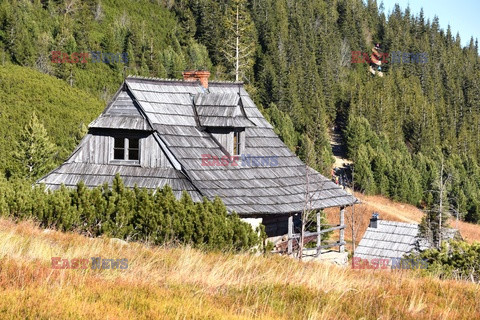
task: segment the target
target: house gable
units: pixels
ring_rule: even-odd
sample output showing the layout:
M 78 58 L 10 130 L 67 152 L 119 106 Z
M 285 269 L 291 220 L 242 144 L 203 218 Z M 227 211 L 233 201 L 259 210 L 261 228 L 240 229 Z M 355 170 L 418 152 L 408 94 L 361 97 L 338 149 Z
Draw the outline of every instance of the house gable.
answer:
M 101 129 L 132 130 L 152 131 L 145 116 L 143 115 L 141 110 L 133 99 L 131 94 L 125 86 L 123 86 L 115 95 L 110 103 L 102 114 L 89 125 L 89 128 Z

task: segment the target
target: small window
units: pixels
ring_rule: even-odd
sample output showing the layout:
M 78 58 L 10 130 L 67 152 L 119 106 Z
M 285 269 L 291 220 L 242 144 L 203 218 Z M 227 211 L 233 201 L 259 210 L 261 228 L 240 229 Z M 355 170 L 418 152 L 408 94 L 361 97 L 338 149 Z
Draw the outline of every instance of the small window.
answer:
M 130 138 L 128 141 L 129 141 L 128 154 L 128 159 L 131 160 L 139 160 L 139 139 Z
M 139 161 L 139 138 L 134 138 L 114 137 L 114 160 L 126 160 Z
M 240 136 L 241 132 L 239 131 L 234 131 L 233 142 L 233 155 L 240 155 L 241 151 L 241 140 Z
M 117 160 L 124 160 L 125 158 L 125 138 L 115 138 L 114 143 L 114 159 Z

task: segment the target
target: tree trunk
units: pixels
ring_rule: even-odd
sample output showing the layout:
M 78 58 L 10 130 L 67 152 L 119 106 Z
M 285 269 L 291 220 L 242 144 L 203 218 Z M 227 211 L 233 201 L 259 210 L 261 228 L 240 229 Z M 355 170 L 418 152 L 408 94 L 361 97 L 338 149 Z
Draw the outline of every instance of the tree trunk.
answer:
M 239 36 L 240 38 L 239 29 L 239 8 L 237 4 L 236 13 L 236 56 L 235 75 L 235 81 L 238 82 L 239 80 Z

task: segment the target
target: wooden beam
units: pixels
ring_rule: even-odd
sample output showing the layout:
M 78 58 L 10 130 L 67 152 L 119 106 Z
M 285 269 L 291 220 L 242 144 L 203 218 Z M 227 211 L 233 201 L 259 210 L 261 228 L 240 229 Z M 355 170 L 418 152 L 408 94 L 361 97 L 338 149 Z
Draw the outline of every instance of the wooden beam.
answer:
M 343 229 L 347 227 L 344 225 L 340 225 L 326 229 L 320 231 L 320 234 L 326 233 L 329 232 L 336 230 Z M 304 233 L 306 237 L 313 236 L 318 236 L 319 234 L 318 232 L 308 232 L 308 231 Z M 291 238 L 294 239 L 301 237 L 299 233 L 294 233 L 296 234 L 292 234 Z
M 345 242 L 336 242 L 328 244 L 324 245 L 321 245 L 320 247 L 321 249 L 333 247 L 338 246 L 342 247 L 343 246 L 347 243 Z
M 321 233 L 324 233 L 340 229 L 340 230 L 345 228 L 347 226 L 343 225 L 337 225 L 339 226 L 332 227 L 327 229 L 321 230 Z
M 287 252 L 290 256 L 293 252 L 293 216 L 289 216 L 288 221 L 288 247 Z
M 317 255 L 320 255 L 321 253 L 321 247 L 320 249 L 321 243 L 321 215 L 320 211 L 317 211 L 316 216 L 316 220 L 317 238 Z
M 345 249 L 344 232 L 344 228 L 341 228 L 340 231 L 340 236 L 339 243 L 341 243 L 339 248 L 339 252 L 342 253 L 344 253 Z M 345 211 L 345 207 L 341 207 L 340 210 L 340 226 L 344 226 L 344 219 Z

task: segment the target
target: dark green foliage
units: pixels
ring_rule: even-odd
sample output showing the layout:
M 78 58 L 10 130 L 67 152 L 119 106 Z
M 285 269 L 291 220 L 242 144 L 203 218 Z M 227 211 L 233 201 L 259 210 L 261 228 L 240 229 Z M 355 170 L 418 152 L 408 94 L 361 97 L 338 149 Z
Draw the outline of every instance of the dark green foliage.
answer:
M 298 134 L 295 130 L 293 123 L 290 117 L 287 113 L 280 111 L 274 103 L 273 103 L 264 111 L 266 119 L 274 126 L 274 130 L 276 134 L 280 137 L 285 144 L 292 152 L 296 151 L 295 149 L 298 144 Z
M 471 244 L 461 241 L 451 241 L 447 243 L 445 241 L 440 249 L 430 249 L 423 252 L 419 255 L 420 258 L 426 260 L 428 265 L 427 271 L 442 278 L 453 279 L 461 279 L 473 281 L 480 281 L 480 243 L 476 242 Z
M 357 154 L 355 161 L 355 182 L 358 189 L 361 190 L 367 194 L 373 194 L 375 191 L 375 183 L 373 173 L 371 169 L 369 156 L 367 147 L 365 145 L 361 145 L 358 149 Z
M 211 250 L 227 250 L 242 251 L 247 250 L 258 244 L 259 240 L 256 232 L 235 214 L 228 214 L 225 206 L 219 197 L 212 201 L 205 200 L 195 204 L 186 192 L 180 199 L 176 199 L 170 187 L 167 186 L 154 192 L 137 188 L 131 189 L 125 188 L 121 179 L 117 174 L 110 189 L 107 185 L 88 190 L 82 182 L 74 189 L 69 189 L 62 186 L 59 190 L 46 193 L 43 186 L 36 186 L 32 188 L 28 181 L 14 180 L 8 182 L 4 179 L 0 178 L 0 215 L 18 219 L 33 219 L 39 221 L 42 227 L 53 227 L 63 231 L 75 231 L 92 236 L 106 235 L 117 238 L 144 241 L 158 245 L 173 241 Z

